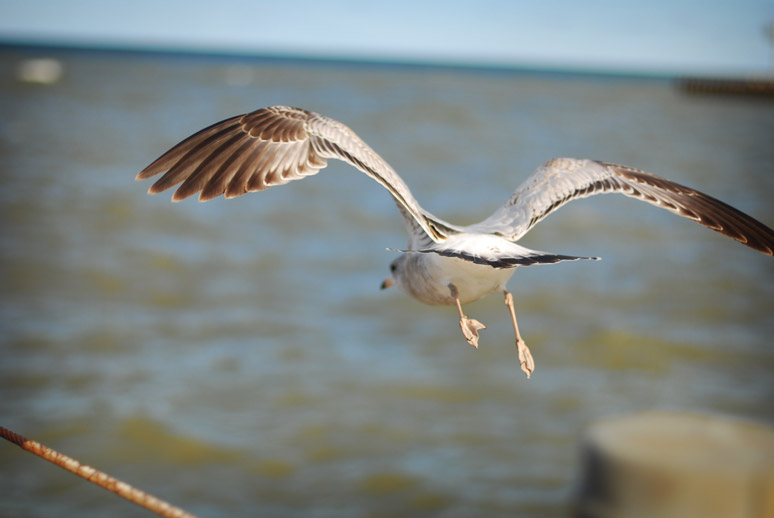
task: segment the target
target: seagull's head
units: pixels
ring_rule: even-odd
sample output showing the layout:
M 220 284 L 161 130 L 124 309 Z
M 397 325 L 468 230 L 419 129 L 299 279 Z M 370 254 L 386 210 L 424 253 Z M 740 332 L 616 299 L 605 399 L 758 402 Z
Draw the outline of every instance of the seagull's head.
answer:
M 390 263 L 390 276 L 385 279 L 381 285 L 382 290 L 386 289 L 396 284 L 397 279 L 401 273 L 401 268 L 406 256 L 403 254 Z

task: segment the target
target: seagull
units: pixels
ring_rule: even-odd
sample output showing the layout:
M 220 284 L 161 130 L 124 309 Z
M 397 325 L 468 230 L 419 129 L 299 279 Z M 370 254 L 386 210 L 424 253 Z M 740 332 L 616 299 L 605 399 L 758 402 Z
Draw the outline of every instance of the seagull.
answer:
M 229 118 L 203 129 L 174 146 L 138 174 L 135 179 L 142 180 L 164 174 L 147 190 L 152 195 L 179 185 L 171 199 L 178 202 L 197 193 L 200 202 L 223 196 L 230 198 L 312 176 L 326 166 L 328 158 L 344 161 L 371 177 L 388 190 L 402 216 L 409 236 L 408 245 L 390 265 L 390 275 L 382 284 L 383 289 L 395 284 L 405 293 L 426 304 L 456 306 L 461 330 L 468 343 L 477 348 L 482 323 L 465 315 L 461 306 L 498 292 L 502 294 L 512 322 L 521 369 L 529 379 L 535 368 L 533 357 L 519 331 L 512 295 L 505 286 L 518 267 L 599 258 L 570 256 L 528 249 L 517 244 L 518 240 L 547 216 L 571 200 L 603 193 L 618 193 L 641 200 L 692 220 L 767 255 L 774 255 L 774 231 L 748 215 L 704 193 L 638 169 L 590 159 L 556 158 L 545 162 L 515 190 L 504 204 L 485 220 L 469 226 L 457 226 L 438 218 L 421 207 L 406 184 L 390 165 L 344 124 L 307 110 L 284 106 L 272 106 Z

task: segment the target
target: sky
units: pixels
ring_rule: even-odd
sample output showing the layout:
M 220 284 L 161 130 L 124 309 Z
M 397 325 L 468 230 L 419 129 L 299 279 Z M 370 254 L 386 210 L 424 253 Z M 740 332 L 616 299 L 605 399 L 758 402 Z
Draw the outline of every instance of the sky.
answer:
M 93 0 L 0 0 L 0 40 L 116 46 L 151 49 L 239 52 L 276 55 L 504 66 L 520 66 L 607 71 L 726 75 L 774 75 L 774 0 L 650 0 L 646 2 L 615 0 L 444 1 L 396 0 L 381 2 L 324 0 L 258 1 L 236 0 L 141 0 L 123 1 Z

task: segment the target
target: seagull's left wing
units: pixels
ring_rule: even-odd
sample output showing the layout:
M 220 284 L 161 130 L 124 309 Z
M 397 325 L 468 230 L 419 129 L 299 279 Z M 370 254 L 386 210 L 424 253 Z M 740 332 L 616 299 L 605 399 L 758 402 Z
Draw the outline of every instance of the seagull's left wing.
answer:
M 194 134 L 172 148 L 137 175 L 138 181 L 164 173 L 149 189 L 149 193 L 158 193 L 180 184 L 172 198 L 176 202 L 199 192 L 199 200 L 204 201 L 223 195 L 228 198 L 286 183 L 315 174 L 327 165 L 327 159 L 332 158 L 344 161 L 370 176 L 386 188 L 394 198 L 413 240 L 438 242 L 457 231 L 452 226 L 431 215 L 421 207 L 399 175 L 375 152 L 344 124 L 315 113 L 300 109 L 283 106 L 273 106 L 224 120 Z
M 700 224 L 723 234 L 767 255 L 774 255 L 774 231 L 762 223 L 734 208 L 712 197 L 693 189 L 643 171 L 619 165 L 589 160 L 562 158 L 548 161 L 529 177 L 495 213 L 483 221 L 465 228 L 468 231 L 497 234 L 511 241 L 517 241 L 542 219 L 571 200 L 598 194 L 615 192 L 639 199 L 695 221 Z

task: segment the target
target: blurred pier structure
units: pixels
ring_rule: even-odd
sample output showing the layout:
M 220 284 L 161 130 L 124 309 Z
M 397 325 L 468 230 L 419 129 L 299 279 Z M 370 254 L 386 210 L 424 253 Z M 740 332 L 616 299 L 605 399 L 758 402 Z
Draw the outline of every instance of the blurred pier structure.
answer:
M 761 424 L 709 415 L 657 412 L 651 412 L 598 422 L 588 429 L 581 444 L 582 466 L 576 516 L 587 518 L 626 517 L 701 518 L 751 518 L 774 517 L 774 429 Z
M 712 78 L 686 77 L 678 80 L 678 84 L 681 89 L 687 93 L 698 94 L 726 95 L 774 98 L 774 79 L 770 78 L 744 79 L 728 79 Z

